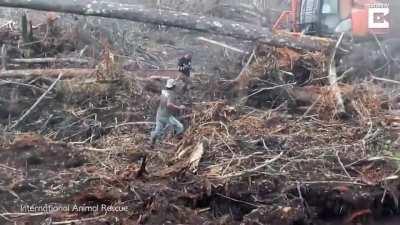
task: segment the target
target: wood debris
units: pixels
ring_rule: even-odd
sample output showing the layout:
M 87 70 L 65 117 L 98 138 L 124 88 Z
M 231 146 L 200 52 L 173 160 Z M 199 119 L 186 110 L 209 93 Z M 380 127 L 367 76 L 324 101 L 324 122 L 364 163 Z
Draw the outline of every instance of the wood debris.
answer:
M 174 59 L 182 55 L 176 34 L 159 27 L 146 34 L 130 33 L 109 32 L 97 28 L 88 33 L 77 28 L 94 26 L 91 20 L 70 21 L 62 14 L 27 11 L 23 18 L 26 24 L 19 30 L 10 26 L 9 20 L 0 28 L 2 64 L 0 78 L 0 224 L 108 224 L 231 224 L 235 225 L 272 224 L 292 225 L 297 224 L 326 224 L 336 221 L 351 223 L 376 219 L 384 224 L 383 216 L 393 215 L 395 223 L 399 218 L 400 183 L 399 174 L 400 121 L 398 84 L 396 79 L 370 75 L 361 79 L 354 70 L 339 71 L 335 59 L 340 52 L 329 52 L 335 43 L 329 39 L 298 36 L 286 33 L 273 33 L 267 28 L 260 29 L 226 20 L 180 13 L 162 8 L 154 9 L 90 0 L 91 5 L 80 2 L 25 0 L 0 1 L 0 6 L 31 8 L 126 19 L 212 32 L 254 41 L 249 48 L 233 43 L 206 38 L 199 39 L 222 48 L 202 48 L 197 60 L 221 65 L 234 54 L 241 55 L 233 73 L 220 70 L 217 74 L 196 68 L 191 78 L 192 84 L 190 104 L 178 90 L 178 102 L 191 107 L 178 117 L 187 128 L 181 137 L 175 137 L 167 126 L 162 142 L 150 148 L 149 134 L 153 126 L 160 93 L 166 79 L 180 77 Z M 58 208 L 54 211 L 43 209 L 28 210 L 28 204 Z M 182 32 L 199 48 L 198 38 Z M 37 18 L 30 13 L 39 13 L 44 19 Z M 176 13 L 186 19 L 174 20 Z M 69 30 L 65 26 L 70 23 L 76 23 Z M 216 50 L 221 51 L 221 56 L 212 54 Z M 335 49 L 340 51 L 340 39 Z M 74 7 L 60 9 L 60 5 Z M 161 32 L 161 37 L 156 37 L 155 32 Z M 250 12 L 253 7 L 244 5 Z

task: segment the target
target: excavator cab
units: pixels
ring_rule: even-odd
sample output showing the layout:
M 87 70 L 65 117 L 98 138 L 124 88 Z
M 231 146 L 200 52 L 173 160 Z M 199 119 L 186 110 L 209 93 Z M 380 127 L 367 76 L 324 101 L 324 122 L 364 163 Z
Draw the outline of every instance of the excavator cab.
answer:
M 339 31 L 340 32 L 351 30 L 351 19 L 349 21 L 351 5 L 351 0 L 292 0 L 291 9 L 283 12 L 276 22 L 273 28 L 276 29 L 282 29 L 289 28 L 291 32 L 299 32 L 311 35 L 322 36 L 329 35 Z
M 324 36 L 329 35 L 336 33 L 342 32 L 351 31 L 351 19 L 349 19 L 350 13 L 343 13 L 340 6 L 344 9 L 346 9 L 341 5 L 347 1 L 333 0 L 301 0 L 299 6 L 300 6 L 299 10 L 295 10 L 298 18 L 299 28 L 300 28 L 299 32 L 312 35 Z

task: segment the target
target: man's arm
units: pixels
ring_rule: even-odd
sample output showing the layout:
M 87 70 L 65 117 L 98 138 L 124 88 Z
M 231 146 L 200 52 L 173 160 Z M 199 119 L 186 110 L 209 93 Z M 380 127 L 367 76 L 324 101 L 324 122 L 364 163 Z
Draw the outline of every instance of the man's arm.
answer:
M 167 101 L 167 107 L 169 110 L 173 110 L 172 111 L 185 109 L 185 106 L 181 105 L 182 106 L 178 106 L 175 104 L 169 99 Z

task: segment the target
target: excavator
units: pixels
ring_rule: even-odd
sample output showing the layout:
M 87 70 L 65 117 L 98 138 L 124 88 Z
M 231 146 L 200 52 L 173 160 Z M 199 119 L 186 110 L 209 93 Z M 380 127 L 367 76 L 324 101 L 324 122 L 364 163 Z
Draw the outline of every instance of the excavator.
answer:
M 388 34 L 395 30 L 395 26 L 400 27 L 395 21 L 395 16 L 400 8 L 400 2 L 397 0 L 388 1 L 390 0 L 291 0 L 291 9 L 283 12 L 273 26 L 274 30 L 284 27 L 290 27 L 291 31 L 320 36 L 330 35 L 335 33 L 350 32 L 353 36 L 358 38 L 367 37 L 371 34 L 382 35 Z
M 400 0 L 291 0 L 289 10 L 283 12 L 279 17 L 273 26 L 273 30 L 287 30 L 291 32 L 323 37 L 334 37 L 342 33 L 346 33 L 350 38 L 353 43 L 359 50 L 358 55 L 372 60 L 381 62 L 391 60 L 400 70 Z M 376 53 L 366 53 L 366 50 L 373 51 Z M 363 62 L 362 63 L 373 64 L 376 62 Z

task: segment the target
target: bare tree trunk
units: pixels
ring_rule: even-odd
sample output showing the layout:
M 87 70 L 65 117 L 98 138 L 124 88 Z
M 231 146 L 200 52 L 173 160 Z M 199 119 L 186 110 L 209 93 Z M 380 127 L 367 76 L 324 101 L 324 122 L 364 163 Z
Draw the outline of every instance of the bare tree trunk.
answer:
M 253 40 L 257 40 L 279 46 L 287 46 L 292 48 L 312 50 L 321 50 L 333 44 L 331 40 L 305 36 L 292 37 L 292 35 L 283 33 L 279 34 L 275 34 L 269 29 L 245 23 L 241 23 L 224 19 L 197 15 L 181 12 L 146 8 L 140 5 L 123 4 L 90 0 L 71 1 L 59 0 L 0 0 L 0 6 L 5 7 L 23 8 L 30 9 L 70 13 L 88 16 L 95 16 L 122 19 L 140 22 L 170 26 L 199 31 L 235 37 L 240 39 Z
M 96 71 L 97 70 L 91 69 L 83 69 L 79 68 L 79 69 L 72 68 L 70 69 L 38 69 L 16 70 L 8 70 L 0 72 L 0 79 L 11 79 L 9 78 L 17 79 L 41 76 L 48 77 L 56 77 L 61 73 L 63 74 L 63 78 L 85 77 L 89 77 L 91 76 L 95 77 L 94 75 Z
M 23 64 L 21 63 L 30 64 L 36 64 L 55 63 L 72 63 L 85 64 L 89 63 L 89 60 L 87 59 L 75 58 L 22 58 L 18 59 L 16 58 L 12 58 L 14 59 L 9 59 L 9 62 L 12 63 Z

